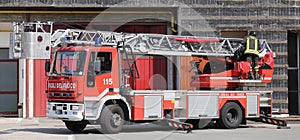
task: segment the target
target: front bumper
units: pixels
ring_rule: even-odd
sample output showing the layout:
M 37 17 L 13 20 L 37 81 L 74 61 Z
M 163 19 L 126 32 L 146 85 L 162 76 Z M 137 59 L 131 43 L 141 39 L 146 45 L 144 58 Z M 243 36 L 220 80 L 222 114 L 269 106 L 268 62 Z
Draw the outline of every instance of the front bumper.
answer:
M 48 116 L 46 117 L 52 118 L 65 120 L 72 121 L 80 121 L 84 119 L 84 104 L 80 103 L 64 103 L 52 102 L 48 102 L 46 115 Z

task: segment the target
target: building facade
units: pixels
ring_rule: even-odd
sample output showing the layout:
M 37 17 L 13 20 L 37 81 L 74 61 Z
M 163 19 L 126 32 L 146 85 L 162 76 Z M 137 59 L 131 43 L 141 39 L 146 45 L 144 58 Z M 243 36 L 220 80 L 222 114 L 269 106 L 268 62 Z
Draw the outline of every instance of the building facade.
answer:
M 272 83 L 266 87 L 273 90 L 273 107 L 281 113 L 300 114 L 299 74 L 300 36 L 300 0 L 190 0 L 2 0 L 0 3 L 0 37 L 1 41 L 0 48 L 0 114 L 22 114 L 27 117 L 40 116 L 44 116 L 46 108 L 46 99 L 44 91 L 46 87 L 45 79 L 46 78 L 43 66 L 45 60 L 21 60 L 8 59 L 9 33 L 12 31 L 11 22 L 16 21 L 53 21 L 55 29 L 62 28 L 90 29 L 129 32 L 159 33 L 185 35 L 193 35 L 205 37 L 243 37 L 251 30 L 257 32 L 258 38 L 262 38 L 268 40 L 269 45 L 276 54 L 275 65 L 275 70 Z M 185 71 L 189 67 L 179 63 L 184 59 L 190 58 L 182 58 L 175 61 L 180 65 L 176 78 L 170 76 L 166 76 L 167 80 L 181 79 L 167 86 L 178 89 L 191 89 L 188 84 L 190 74 L 180 75 L 181 71 Z M 168 66 L 171 66 L 170 62 L 166 62 Z

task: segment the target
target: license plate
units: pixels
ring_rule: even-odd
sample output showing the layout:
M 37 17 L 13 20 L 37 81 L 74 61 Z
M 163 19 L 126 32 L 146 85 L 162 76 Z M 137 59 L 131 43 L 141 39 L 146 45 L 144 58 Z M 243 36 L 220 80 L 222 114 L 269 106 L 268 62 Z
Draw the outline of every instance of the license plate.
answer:
M 56 114 L 61 115 L 62 114 L 62 110 L 56 110 L 56 112 L 55 110 Z
M 61 106 L 56 106 L 56 110 L 62 110 L 64 108 Z

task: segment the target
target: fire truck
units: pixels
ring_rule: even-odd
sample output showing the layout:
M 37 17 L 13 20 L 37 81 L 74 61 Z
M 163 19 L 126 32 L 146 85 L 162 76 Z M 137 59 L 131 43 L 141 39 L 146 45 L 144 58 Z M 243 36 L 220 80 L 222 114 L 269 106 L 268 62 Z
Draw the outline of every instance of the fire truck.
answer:
M 241 124 L 246 124 L 246 120 L 255 120 L 286 127 L 286 121 L 272 118 L 272 91 L 253 90 L 253 87 L 264 85 L 271 82 L 274 69 L 274 54 L 265 40 L 260 40 L 261 49 L 260 53 L 259 70 L 260 79 L 248 79 L 248 75 L 251 65 L 242 58 L 238 59 L 234 52 L 243 45 L 243 39 L 237 38 L 210 38 L 204 37 L 154 34 L 139 34 L 70 29 L 58 29 L 54 33 L 46 31 L 44 23 L 14 23 L 15 31 L 11 36 L 22 35 L 13 44 L 23 47 L 22 43 L 33 49 L 35 41 L 40 43 L 47 40 L 45 48 L 48 52 L 47 56 L 52 58 L 45 63 L 45 68 L 48 73 L 47 88 L 47 117 L 63 120 L 68 129 L 77 133 L 82 131 L 87 124 L 100 125 L 103 133 L 119 133 L 125 124 L 151 122 L 164 122 L 169 125 L 189 131 L 193 128 L 204 128 L 210 123 L 215 123 L 219 127 L 232 129 L 237 127 Z M 145 73 L 152 70 L 144 67 L 145 71 L 139 71 L 139 56 L 191 57 L 192 59 L 189 73 L 193 73 L 190 84 L 195 89 L 191 90 L 171 89 L 151 89 L 144 87 L 135 87 L 139 79 L 148 78 Z M 29 26 L 31 30 L 26 30 Z

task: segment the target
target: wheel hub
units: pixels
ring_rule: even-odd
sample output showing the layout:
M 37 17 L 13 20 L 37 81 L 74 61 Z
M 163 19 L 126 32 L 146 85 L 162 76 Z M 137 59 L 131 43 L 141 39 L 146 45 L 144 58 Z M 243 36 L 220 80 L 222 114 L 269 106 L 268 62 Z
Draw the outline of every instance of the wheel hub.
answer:
M 112 121 L 114 126 L 120 126 L 122 122 L 122 119 L 120 115 L 116 113 L 115 112 L 112 116 Z
M 236 120 L 236 116 L 235 112 L 231 111 L 230 110 L 227 114 L 227 120 L 230 122 L 235 122 Z

